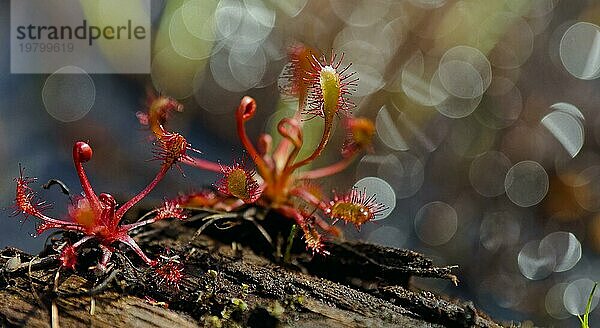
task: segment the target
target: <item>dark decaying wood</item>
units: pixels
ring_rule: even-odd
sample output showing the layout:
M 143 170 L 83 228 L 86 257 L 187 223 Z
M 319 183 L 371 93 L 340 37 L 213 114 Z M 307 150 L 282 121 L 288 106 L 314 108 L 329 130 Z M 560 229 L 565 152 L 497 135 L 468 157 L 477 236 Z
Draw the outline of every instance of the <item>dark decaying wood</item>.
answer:
M 53 321 L 63 327 L 82 326 L 107 327 L 121 326 L 128 327 L 274 327 L 278 326 L 301 327 L 501 327 L 470 304 L 446 300 L 428 292 L 409 289 L 410 276 L 417 276 L 456 281 L 456 267 L 436 267 L 429 259 L 418 253 L 359 242 L 336 241 L 328 244 L 329 256 L 309 256 L 297 240 L 291 259 L 285 263 L 280 253 L 285 239 L 281 232 L 269 245 L 253 223 L 246 221 L 228 230 L 210 228 L 197 238 L 192 238 L 197 228 L 203 224 L 202 219 L 195 222 L 161 222 L 138 234 L 136 238 L 148 253 L 167 257 L 178 256 L 184 266 L 185 277 L 177 287 L 162 282 L 153 270 L 138 262 L 137 258 L 126 249 L 113 256 L 113 264 L 106 272 L 98 273 L 87 269 L 95 264 L 98 254 L 92 243 L 80 256 L 76 273 L 61 269 L 57 281 L 58 259 L 51 247 L 36 258 L 11 247 L 0 251 L 0 326 L 49 327 Z M 52 244 L 56 246 L 64 241 L 56 239 Z M 264 227 L 271 234 L 273 227 Z

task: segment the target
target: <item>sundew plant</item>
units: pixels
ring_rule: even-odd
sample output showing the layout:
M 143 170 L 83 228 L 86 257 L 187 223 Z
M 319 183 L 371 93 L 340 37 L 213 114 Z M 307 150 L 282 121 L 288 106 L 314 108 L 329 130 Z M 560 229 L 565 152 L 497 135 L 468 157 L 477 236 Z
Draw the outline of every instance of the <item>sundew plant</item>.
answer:
M 231 211 L 245 204 L 254 204 L 270 209 L 291 220 L 301 228 L 307 248 L 316 253 L 327 253 L 323 243 L 324 234 L 337 235 L 339 231 L 332 225 L 341 220 L 355 225 L 358 229 L 363 224 L 374 219 L 387 208 L 365 189 L 353 189 L 327 197 L 317 181 L 322 178 L 341 172 L 361 153 L 368 149 L 375 131 L 373 123 L 365 118 L 353 117 L 351 113 L 354 106 L 348 97 L 359 80 L 350 69 L 351 64 L 343 65 L 343 55 L 332 54 L 328 60 L 323 56 L 317 59 L 315 52 L 299 44 L 290 50 L 290 63 L 283 75 L 286 81 L 282 90 L 298 98 L 298 108 L 294 116 L 282 119 L 277 126 L 277 132 L 282 138 L 278 144 L 273 143 L 273 137 L 267 133 L 261 134 L 255 144 L 247 134 L 245 125 L 259 109 L 255 100 L 248 96 L 243 97 L 235 113 L 237 135 L 247 154 L 230 164 L 215 163 L 201 158 L 190 156 L 182 159 L 182 163 L 199 169 L 211 171 L 221 174 L 221 179 L 214 183 L 217 194 L 205 191 L 179 197 L 178 206 L 185 207 L 199 203 Z M 173 100 L 163 95 L 150 100 L 147 112 L 137 113 L 141 124 L 149 127 L 161 148 L 160 153 L 169 153 L 177 150 L 165 148 L 169 144 L 162 141 L 172 133 L 166 130 L 165 125 L 172 112 L 183 108 Z M 319 157 L 331 138 L 333 125 L 340 121 L 346 130 L 346 139 L 341 150 L 341 160 L 328 166 L 300 171 Z M 319 143 L 306 158 L 297 158 L 304 144 L 303 120 L 322 119 L 324 126 Z
M 337 236 L 339 231 L 334 225 L 339 221 L 352 224 L 358 228 L 380 215 L 387 207 L 365 188 L 361 189 L 353 188 L 344 192 L 333 191 L 331 197 L 320 187 L 319 179 L 341 172 L 361 153 L 369 149 L 374 132 L 374 125 L 369 119 L 352 116 L 353 103 L 348 98 L 359 80 L 351 70 L 351 64 L 343 64 L 343 55 L 332 54 L 328 59 L 303 46 L 295 46 L 290 52 L 290 64 L 282 76 L 285 81 L 284 92 L 298 98 L 298 108 L 295 116 L 282 119 L 276 129 L 282 139 L 274 145 L 272 136 L 264 132 L 255 144 L 246 133 L 245 125 L 259 109 L 255 100 L 248 96 L 243 97 L 235 113 L 236 128 L 239 139 L 246 152 L 231 164 L 214 163 L 200 157 L 200 152 L 193 148 L 183 135 L 168 130 L 165 125 L 173 112 L 183 111 L 183 106 L 175 100 L 165 95 L 152 95 L 148 98 L 146 111 L 137 114 L 140 123 L 152 132 L 154 148 L 154 158 L 162 163 L 154 179 L 134 197 L 120 205 L 110 193 L 97 194 L 86 174 L 84 164 L 92 159 L 93 148 L 82 140 L 73 145 L 73 160 L 83 193 L 72 198 L 63 218 L 52 218 L 43 213 L 49 204 L 39 198 L 31 185 L 37 180 L 26 176 L 22 167 L 16 181 L 15 213 L 37 218 L 40 223 L 37 228 L 38 234 L 50 229 L 73 232 L 79 237 L 78 241 L 65 243 L 59 251 L 62 267 L 76 269 L 78 250 L 94 241 L 102 253 L 97 265 L 98 270 L 104 271 L 119 243 L 127 245 L 151 268 L 159 263 L 148 257 L 130 235 L 133 230 L 166 218 L 187 219 L 186 209 L 200 206 L 225 211 L 237 211 L 243 204 L 266 208 L 293 222 L 302 230 L 307 249 L 316 254 L 328 254 L 324 241 L 327 236 Z M 146 214 L 138 222 L 122 223 L 125 213 L 151 192 L 173 166 L 182 171 L 181 164 L 221 174 L 221 178 L 213 183 L 214 188 L 178 196 Z M 340 151 L 341 160 L 327 166 L 302 170 L 320 156 L 330 140 L 334 124 L 341 124 L 346 130 L 346 138 Z M 308 156 L 300 159 L 299 154 L 304 144 L 303 121 L 312 119 L 323 120 L 324 126 L 319 144 Z

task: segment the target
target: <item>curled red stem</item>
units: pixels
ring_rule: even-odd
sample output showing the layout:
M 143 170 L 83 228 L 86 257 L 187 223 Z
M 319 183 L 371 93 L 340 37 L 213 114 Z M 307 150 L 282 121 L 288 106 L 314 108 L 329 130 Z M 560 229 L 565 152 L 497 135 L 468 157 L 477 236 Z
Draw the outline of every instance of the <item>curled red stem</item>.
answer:
M 271 181 L 271 174 L 265 161 L 259 154 L 247 135 L 245 127 L 245 122 L 252 118 L 254 116 L 256 109 L 256 103 L 254 99 L 248 96 L 244 96 L 241 101 L 237 111 L 236 112 L 236 119 L 238 136 L 249 155 L 255 163 L 258 171 L 265 181 Z

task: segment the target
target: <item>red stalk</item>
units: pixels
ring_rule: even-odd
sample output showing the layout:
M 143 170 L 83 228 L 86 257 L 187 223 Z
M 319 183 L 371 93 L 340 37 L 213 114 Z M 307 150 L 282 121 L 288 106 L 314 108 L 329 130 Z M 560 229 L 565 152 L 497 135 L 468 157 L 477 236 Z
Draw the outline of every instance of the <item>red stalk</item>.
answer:
M 304 172 L 299 175 L 298 179 L 317 179 L 336 174 L 344 170 L 354 161 L 355 155 L 344 158 L 336 163 L 317 169 Z
M 90 183 L 88 178 L 83 167 L 83 163 L 89 161 L 93 155 L 92 149 L 87 143 L 80 141 L 74 144 L 73 151 L 73 157 L 74 163 L 82 188 L 85 195 L 90 204 L 91 207 L 96 215 L 99 217 L 102 211 L 102 206 Z
M 245 128 L 245 122 L 254 116 L 256 109 L 256 103 L 254 99 L 248 96 L 244 96 L 241 101 L 237 111 L 236 112 L 236 119 L 238 136 L 249 155 L 255 163 L 258 171 L 265 181 L 269 182 L 272 180 L 270 172 L 266 163 L 263 158 L 259 154 L 247 135 Z
M 191 156 L 188 156 L 181 159 L 181 162 L 187 165 L 201 169 L 214 172 L 219 173 L 221 172 L 221 168 L 220 164 L 210 161 L 195 157 Z
M 132 207 L 136 204 L 154 189 L 157 184 L 163 179 L 170 167 L 170 165 L 163 164 L 160 170 L 152 181 L 141 191 L 135 196 L 127 202 L 120 207 L 119 207 L 114 216 L 115 223 L 120 222 L 124 214 Z

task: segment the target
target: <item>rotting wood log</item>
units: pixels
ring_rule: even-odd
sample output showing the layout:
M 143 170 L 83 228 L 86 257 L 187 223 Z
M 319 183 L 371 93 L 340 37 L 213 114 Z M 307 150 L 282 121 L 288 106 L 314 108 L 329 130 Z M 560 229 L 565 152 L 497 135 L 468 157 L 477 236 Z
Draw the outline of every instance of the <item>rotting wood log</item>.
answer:
M 152 269 L 146 267 L 124 249 L 113 256 L 113 264 L 106 272 L 97 273 L 87 268 L 93 266 L 99 255 L 92 246 L 80 255 L 77 271 L 59 270 L 58 258 L 52 247 L 63 240 L 56 240 L 43 252 L 35 257 L 13 248 L 0 250 L 0 326 L 48 327 L 53 323 L 65 327 L 89 326 L 102 327 L 320 327 L 502 327 L 479 311 L 472 304 L 446 300 L 429 292 L 415 291 L 409 287 L 410 277 L 417 276 L 456 281 L 456 267 L 435 267 L 430 259 L 418 253 L 360 242 L 331 241 L 328 245 L 330 256 L 310 256 L 300 247 L 287 263 L 275 249 L 282 249 L 279 244 L 266 251 L 260 234 L 247 234 L 255 228 L 247 222 L 228 230 L 209 229 L 193 240 L 194 233 L 202 222 L 163 222 L 143 231 L 136 236 L 142 248 L 156 254 L 169 250 L 164 256 L 178 255 L 184 265 L 184 279 L 176 286 L 162 283 Z

